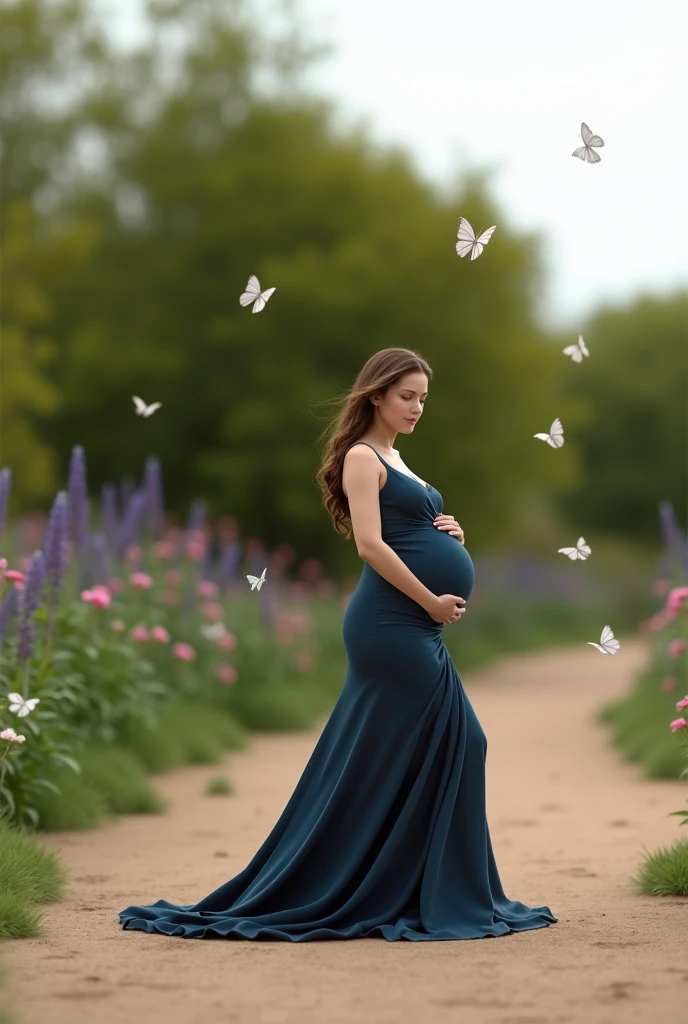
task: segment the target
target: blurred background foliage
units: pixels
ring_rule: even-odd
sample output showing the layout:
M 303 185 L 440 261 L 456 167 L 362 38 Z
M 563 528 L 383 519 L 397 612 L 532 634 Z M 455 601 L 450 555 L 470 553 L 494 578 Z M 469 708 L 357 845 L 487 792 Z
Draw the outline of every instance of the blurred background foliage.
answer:
M 453 196 L 422 181 L 406 153 L 377 146 L 363 130 L 336 130 L 334 108 L 308 92 L 304 73 L 324 51 L 293 14 L 280 32 L 268 37 L 250 1 L 206 0 L 146 3 L 151 35 L 137 51 L 116 49 L 103 16 L 91 0 L 0 0 L 2 159 L 2 384 L 0 464 L 13 467 L 12 513 L 47 508 L 64 478 L 72 445 L 83 444 L 88 452 L 90 488 L 129 475 L 153 453 L 163 462 L 167 507 L 182 516 L 200 493 L 213 514 L 231 513 L 246 532 L 323 559 L 335 574 L 358 563 L 355 549 L 335 534 L 312 478 L 321 458 L 317 440 L 335 410 L 326 402 L 343 394 L 371 353 L 391 344 L 419 349 L 435 371 L 420 431 L 402 443 L 405 462 L 442 492 L 445 507 L 465 528 L 469 550 L 574 544 L 580 534 L 659 549 L 657 502 L 668 499 L 681 517 L 688 504 L 688 292 L 637 298 L 624 307 L 602 309 L 570 331 L 544 331 L 538 318 L 545 271 L 540 237 L 516 233 L 488 193 L 483 175 L 467 174 Z M 495 222 L 499 230 L 483 259 L 459 260 L 454 249 L 459 211 L 480 231 Z M 251 272 L 278 291 L 258 317 L 237 302 Z M 559 452 L 531 437 L 560 417 L 567 442 Z M 582 332 L 592 355 L 578 366 L 560 352 Z M 164 404 L 150 420 L 134 416 L 131 394 Z

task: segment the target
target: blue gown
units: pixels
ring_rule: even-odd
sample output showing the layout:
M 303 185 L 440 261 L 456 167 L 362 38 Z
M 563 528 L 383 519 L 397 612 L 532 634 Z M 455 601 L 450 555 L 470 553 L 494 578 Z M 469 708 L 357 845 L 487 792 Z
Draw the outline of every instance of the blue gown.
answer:
M 295 942 L 366 937 L 418 941 L 474 939 L 545 927 L 557 922 L 548 906 L 531 906 L 506 898 L 494 858 L 486 816 L 485 767 L 487 741 L 442 637 L 443 625 L 366 563 L 344 614 L 343 636 L 348 662 L 342 690 L 295 789 L 273 829 L 245 869 L 195 904 L 178 906 L 161 898 L 151 905 L 126 907 L 118 916 L 124 928 L 191 938 L 271 939 Z M 443 510 L 442 494 L 390 465 L 376 452 L 388 471 L 380 496 L 382 537 L 432 592 L 469 598 L 474 582 L 474 564 L 462 543 L 433 525 L 434 516 Z

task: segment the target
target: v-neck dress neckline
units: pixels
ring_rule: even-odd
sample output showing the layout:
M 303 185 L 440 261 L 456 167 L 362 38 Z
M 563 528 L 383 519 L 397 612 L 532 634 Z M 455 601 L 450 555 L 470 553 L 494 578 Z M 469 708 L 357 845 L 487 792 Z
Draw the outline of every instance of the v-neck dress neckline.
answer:
M 427 491 L 432 490 L 432 485 L 425 483 L 415 476 L 397 469 L 396 467 L 389 463 L 384 458 L 380 452 L 367 442 L 357 442 L 360 443 L 364 443 L 373 449 L 385 465 L 401 475 L 416 482 Z

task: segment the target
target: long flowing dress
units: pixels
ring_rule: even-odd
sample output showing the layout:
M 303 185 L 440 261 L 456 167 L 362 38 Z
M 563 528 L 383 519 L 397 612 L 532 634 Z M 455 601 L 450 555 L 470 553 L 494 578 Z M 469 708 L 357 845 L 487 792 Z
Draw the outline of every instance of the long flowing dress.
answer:
M 368 937 L 422 941 L 483 938 L 545 927 L 558 920 L 547 906 L 532 907 L 505 897 L 494 857 L 486 815 L 485 782 L 486 738 L 442 637 L 443 625 L 366 563 L 344 614 L 343 637 L 348 663 L 342 690 L 291 797 L 271 832 L 245 869 L 195 904 L 178 906 L 161 898 L 151 905 L 126 907 L 118 916 L 123 927 L 181 937 L 303 941 Z M 464 545 L 432 524 L 444 505 L 441 492 L 390 465 L 376 452 L 389 472 L 379 495 L 383 538 L 422 582 L 437 595 L 452 593 L 468 599 L 474 584 L 474 565 Z

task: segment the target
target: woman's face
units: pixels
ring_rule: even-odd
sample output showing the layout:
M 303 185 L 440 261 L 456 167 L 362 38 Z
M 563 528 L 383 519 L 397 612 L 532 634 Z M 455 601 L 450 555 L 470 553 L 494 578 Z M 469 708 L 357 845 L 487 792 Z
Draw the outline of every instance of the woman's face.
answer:
M 427 395 L 428 379 L 424 373 L 419 371 L 404 375 L 399 381 L 389 387 L 384 396 L 378 396 L 375 400 L 379 414 L 389 428 L 394 431 L 409 433 L 415 429 L 415 423 L 410 421 L 418 421 L 423 411 L 423 405 Z

